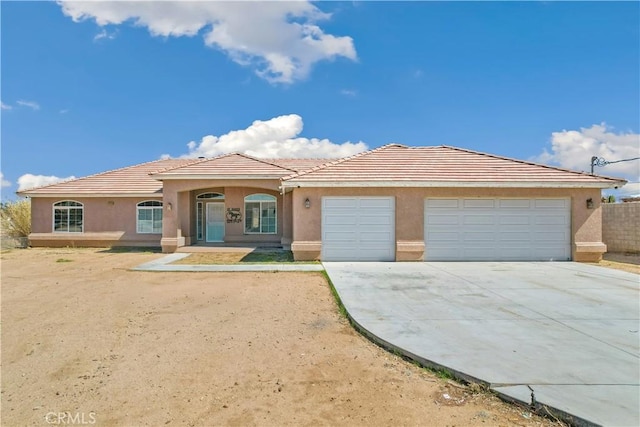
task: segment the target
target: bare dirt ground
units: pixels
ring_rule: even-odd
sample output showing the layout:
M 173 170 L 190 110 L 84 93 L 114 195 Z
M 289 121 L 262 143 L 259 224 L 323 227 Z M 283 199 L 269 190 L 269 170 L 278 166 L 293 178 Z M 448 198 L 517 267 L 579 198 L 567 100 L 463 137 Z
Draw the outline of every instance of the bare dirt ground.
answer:
M 532 415 L 526 409 L 506 404 L 486 392 L 477 393 L 419 368 L 379 348 L 355 332 L 344 317 L 340 315 L 325 278 L 320 273 L 164 273 L 134 272 L 127 269 L 162 256 L 156 253 L 117 253 L 96 249 L 16 249 L 1 253 L 2 312 L 1 425 L 6 426 L 78 424 L 108 426 L 316 425 L 525 426 L 558 425 Z

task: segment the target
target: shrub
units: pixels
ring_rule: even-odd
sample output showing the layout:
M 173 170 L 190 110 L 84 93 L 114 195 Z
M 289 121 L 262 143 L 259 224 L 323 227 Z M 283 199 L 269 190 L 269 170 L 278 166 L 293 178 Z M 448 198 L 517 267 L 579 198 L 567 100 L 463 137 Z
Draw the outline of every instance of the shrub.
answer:
M 0 206 L 0 223 L 3 235 L 13 238 L 27 237 L 31 232 L 31 207 L 29 199 L 22 199 L 17 201 L 2 203 Z

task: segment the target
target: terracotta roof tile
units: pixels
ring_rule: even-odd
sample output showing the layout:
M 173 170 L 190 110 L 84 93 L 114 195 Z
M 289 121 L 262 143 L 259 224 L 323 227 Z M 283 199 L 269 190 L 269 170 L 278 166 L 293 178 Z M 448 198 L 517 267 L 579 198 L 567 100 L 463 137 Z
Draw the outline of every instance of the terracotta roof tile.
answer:
M 591 175 L 559 168 L 448 146 L 422 147 L 409 147 L 397 144 L 391 144 L 285 177 L 284 182 L 300 184 L 313 182 L 340 183 L 413 182 L 464 183 L 476 184 L 489 183 L 543 183 L 607 184 L 621 184 L 622 179 Z
M 206 159 L 199 159 L 194 163 L 184 166 L 160 171 L 153 175 L 158 179 L 178 179 L 182 177 L 193 176 L 214 178 L 219 177 L 267 177 L 280 178 L 322 163 L 326 162 L 326 159 L 262 159 L 239 153 L 233 153 Z
M 194 159 L 164 159 L 145 163 L 100 173 L 94 175 L 31 189 L 18 192 L 18 194 L 26 196 L 57 196 L 63 194 L 72 194 L 94 196 L 105 194 L 142 195 L 162 194 L 162 183 L 148 175 L 153 172 L 164 169 L 187 165 L 194 162 Z

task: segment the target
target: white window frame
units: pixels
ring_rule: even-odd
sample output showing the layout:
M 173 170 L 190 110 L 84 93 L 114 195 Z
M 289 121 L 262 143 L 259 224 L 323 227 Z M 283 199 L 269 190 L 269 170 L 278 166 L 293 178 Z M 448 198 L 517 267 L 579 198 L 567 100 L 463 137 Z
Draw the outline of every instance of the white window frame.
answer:
M 156 200 L 148 200 L 140 202 L 136 205 L 136 230 L 137 234 L 162 234 L 163 210 L 163 202 Z M 140 218 L 140 211 L 151 211 L 151 220 L 146 219 L 142 220 Z M 150 221 L 151 225 L 151 230 L 147 231 L 141 230 L 141 221 L 144 221 L 145 224 Z M 156 217 L 158 210 L 160 214 L 160 229 L 154 228 L 157 220 Z
M 57 233 L 84 233 L 84 206 L 82 203 L 72 200 L 64 200 L 53 203 L 52 208 L 52 232 Z M 80 231 L 70 231 L 70 215 L 72 210 L 80 210 Z M 63 212 L 66 212 L 66 230 L 56 230 L 56 210 Z M 73 205 L 69 204 L 73 203 Z
M 244 225 L 244 234 L 266 234 L 270 235 L 277 234 L 277 225 L 278 221 L 277 212 L 277 197 L 272 195 L 261 193 L 256 193 L 246 196 L 244 199 L 244 211 L 245 216 Z M 263 218 L 262 213 L 265 208 L 263 208 L 263 204 L 268 204 L 273 203 L 274 209 L 274 231 L 269 231 L 267 232 L 263 231 Z M 258 227 L 261 231 L 248 231 L 247 223 L 250 219 L 249 210 L 247 207 L 247 203 L 255 204 L 259 204 Z M 251 198 L 258 196 L 268 198 L 270 200 L 251 200 Z M 251 215 L 251 219 L 253 220 L 253 215 Z

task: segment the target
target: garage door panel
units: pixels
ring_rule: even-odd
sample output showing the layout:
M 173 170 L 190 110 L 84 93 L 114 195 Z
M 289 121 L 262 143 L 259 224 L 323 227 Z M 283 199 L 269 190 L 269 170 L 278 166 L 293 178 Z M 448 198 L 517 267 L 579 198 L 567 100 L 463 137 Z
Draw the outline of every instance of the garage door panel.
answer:
M 358 223 L 361 225 L 369 225 L 374 226 L 379 225 L 384 226 L 386 230 L 393 222 L 393 218 L 389 216 L 376 216 L 364 215 L 359 218 Z
M 335 214 L 337 215 L 325 215 L 324 220 L 325 224 L 331 225 L 342 226 L 350 225 L 352 226 L 357 224 L 357 218 L 353 215 L 341 215 Z
M 323 198 L 323 208 L 344 209 L 355 209 L 357 206 L 357 201 L 349 198 Z
M 458 225 L 459 223 L 459 219 L 457 216 L 445 215 L 435 215 L 433 216 L 428 218 L 428 224 L 431 225 Z
M 426 203 L 427 207 L 432 208 L 458 208 L 462 200 L 456 199 L 427 199 Z
M 509 214 L 505 215 L 501 214 L 498 217 L 498 223 L 502 226 L 511 226 L 509 225 L 518 226 L 527 225 L 531 224 L 531 220 L 529 215 L 517 215 Z
M 364 208 L 383 208 L 390 209 L 394 206 L 393 199 L 385 198 L 359 198 L 359 207 Z
M 448 199 L 425 199 L 425 228 L 426 260 L 570 260 L 570 199 L 516 199 L 497 198 L 493 199 L 467 199 L 454 200 Z
M 468 215 L 463 218 L 463 224 L 472 225 L 478 225 L 476 224 L 485 225 L 493 225 L 496 220 L 495 216 L 488 214 L 481 215 Z
M 466 209 L 466 208 L 470 208 L 474 209 L 479 208 L 494 208 L 496 201 L 492 199 L 463 199 L 462 207 Z
M 542 209 L 564 209 L 568 208 L 568 200 L 562 199 L 535 199 L 535 208 Z
M 501 209 L 505 208 L 520 209 L 529 209 L 532 205 L 532 201 L 528 199 L 498 199 L 498 205 Z

